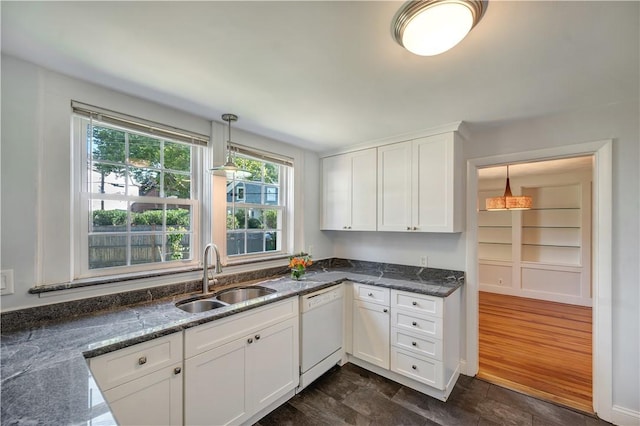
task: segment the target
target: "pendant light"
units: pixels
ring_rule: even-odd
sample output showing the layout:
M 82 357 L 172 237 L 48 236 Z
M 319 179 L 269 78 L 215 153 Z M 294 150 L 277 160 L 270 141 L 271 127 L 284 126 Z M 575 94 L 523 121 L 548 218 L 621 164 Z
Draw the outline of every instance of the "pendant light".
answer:
M 452 48 L 460 42 L 481 19 L 487 7 L 488 0 L 415 0 L 407 2 L 397 13 L 392 24 L 392 30 L 395 40 L 402 46 L 414 54 L 422 56 L 431 56 L 440 54 Z
M 507 164 L 507 175 L 505 191 L 503 196 L 488 198 L 485 201 L 485 206 L 487 211 L 517 210 L 529 210 L 532 206 L 532 198 L 529 196 L 513 196 L 511 191 L 509 177 L 509 167 Z
M 238 171 L 238 167 L 233 161 L 231 154 L 231 122 L 234 122 L 238 120 L 238 116 L 234 114 L 227 113 L 222 115 L 222 119 L 228 123 L 228 129 L 227 152 L 227 159 L 224 165 L 211 168 L 210 171 L 216 171 L 221 170 L 227 172 L 234 172 Z

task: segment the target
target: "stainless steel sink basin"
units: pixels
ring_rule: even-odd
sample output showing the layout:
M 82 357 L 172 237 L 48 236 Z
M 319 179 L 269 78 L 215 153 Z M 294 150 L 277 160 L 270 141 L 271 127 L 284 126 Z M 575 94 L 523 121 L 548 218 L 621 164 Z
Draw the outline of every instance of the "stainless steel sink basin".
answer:
M 255 298 L 277 292 L 276 290 L 264 287 L 254 286 L 249 287 L 242 287 L 225 290 L 217 294 L 214 298 L 225 303 L 232 304 L 243 302 Z
M 223 307 L 228 305 L 217 300 L 207 299 L 202 299 L 200 300 L 186 301 L 177 303 L 176 307 L 184 311 L 191 313 L 197 313 L 204 312 L 218 308 Z

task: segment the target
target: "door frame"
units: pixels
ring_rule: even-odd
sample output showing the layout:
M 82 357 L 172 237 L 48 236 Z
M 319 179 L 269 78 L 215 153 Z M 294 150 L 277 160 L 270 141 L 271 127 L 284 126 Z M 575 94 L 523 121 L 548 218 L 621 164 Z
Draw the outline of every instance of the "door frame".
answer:
M 475 376 L 479 368 L 479 300 L 477 232 L 478 210 L 477 194 L 478 190 L 478 169 L 498 165 L 517 162 L 529 162 L 589 155 L 594 155 L 592 211 L 592 287 L 593 308 L 592 312 L 593 330 L 592 342 L 593 364 L 593 408 L 600 418 L 611 422 L 613 404 L 612 385 L 612 212 L 612 139 L 537 150 L 470 159 L 467 162 L 466 267 L 465 293 L 466 303 L 466 375 Z

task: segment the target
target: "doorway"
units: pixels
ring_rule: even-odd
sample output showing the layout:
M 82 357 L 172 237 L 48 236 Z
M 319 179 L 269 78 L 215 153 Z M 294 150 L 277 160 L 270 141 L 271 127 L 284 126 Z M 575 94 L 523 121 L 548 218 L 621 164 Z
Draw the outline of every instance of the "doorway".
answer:
M 475 376 L 479 370 L 479 298 L 480 294 L 478 276 L 478 207 L 477 203 L 478 183 L 478 169 L 494 165 L 529 162 L 594 154 L 593 207 L 592 263 L 593 305 L 592 317 L 593 325 L 593 385 L 593 411 L 600 417 L 609 421 L 612 417 L 612 391 L 611 378 L 612 356 L 611 351 L 612 329 L 611 306 L 611 240 L 612 218 L 611 203 L 612 181 L 612 140 L 604 140 L 595 142 L 510 154 L 467 160 L 467 250 L 466 320 L 466 375 Z
M 593 155 L 478 169 L 478 190 L 479 334 L 479 377 L 498 385 L 587 412 L 592 413 L 592 371 L 591 210 L 591 192 Z M 505 178 L 509 181 L 513 194 L 527 196 L 531 209 L 507 209 L 494 205 L 504 193 Z

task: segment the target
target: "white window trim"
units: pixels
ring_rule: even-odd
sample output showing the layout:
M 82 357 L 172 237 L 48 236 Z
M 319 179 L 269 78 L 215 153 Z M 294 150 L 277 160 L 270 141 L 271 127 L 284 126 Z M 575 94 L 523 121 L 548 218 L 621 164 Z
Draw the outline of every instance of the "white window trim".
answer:
M 73 240 L 71 272 L 73 272 L 73 280 L 78 280 L 147 271 L 177 269 L 199 266 L 201 258 L 200 249 L 203 232 L 202 221 L 204 182 L 202 178 L 203 159 L 207 157 L 197 145 L 192 145 L 192 190 L 193 198 L 189 200 L 180 200 L 180 203 L 192 206 L 192 221 L 191 225 L 192 245 L 191 259 L 182 261 L 158 262 L 108 268 L 89 269 L 88 260 L 89 200 L 91 196 L 88 191 L 88 171 L 86 164 L 88 156 L 86 142 L 87 135 L 85 125 L 87 118 L 73 114 L 72 119 L 72 184 L 73 194 L 71 207 L 74 233 Z M 146 202 L 155 202 L 171 205 L 172 198 L 148 197 L 139 197 Z M 100 198 L 123 200 L 132 200 L 136 197 L 106 195 L 102 194 Z M 118 126 L 106 124 L 107 127 L 118 128 Z M 125 128 L 124 131 L 139 133 Z

